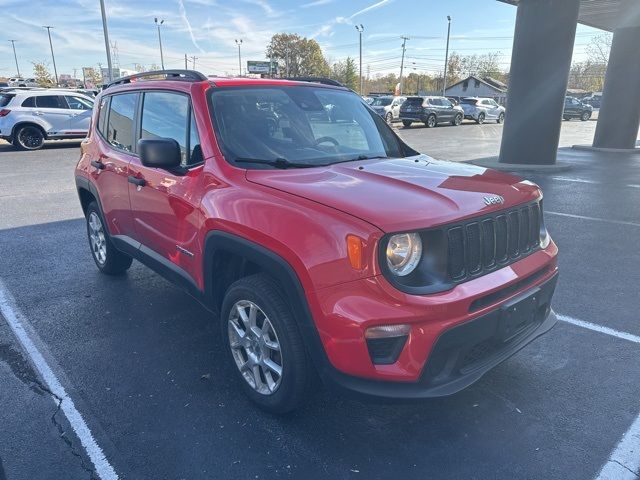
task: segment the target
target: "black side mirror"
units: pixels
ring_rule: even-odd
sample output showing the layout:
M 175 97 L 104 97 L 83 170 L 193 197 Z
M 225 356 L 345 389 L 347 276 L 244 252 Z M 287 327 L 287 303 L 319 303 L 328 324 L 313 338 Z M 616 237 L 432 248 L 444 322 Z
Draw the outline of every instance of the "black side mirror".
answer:
M 169 170 L 179 167 L 181 162 L 181 153 L 179 144 L 176 140 L 168 138 L 158 138 L 154 139 L 140 139 L 138 142 L 138 151 L 140 156 L 141 162 L 144 166 Z

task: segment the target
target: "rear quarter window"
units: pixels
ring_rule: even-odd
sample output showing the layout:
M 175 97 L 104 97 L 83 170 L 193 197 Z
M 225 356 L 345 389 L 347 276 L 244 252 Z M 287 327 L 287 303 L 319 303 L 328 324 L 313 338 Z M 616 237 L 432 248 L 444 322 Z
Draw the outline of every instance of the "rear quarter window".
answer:
M 15 96 L 14 94 L 0 94 L 0 107 L 4 107 L 8 105 Z
M 28 97 L 22 102 L 21 106 L 24 107 L 35 107 L 35 97 Z
M 100 133 L 106 140 L 107 136 L 107 120 L 109 97 L 103 97 L 100 102 L 99 109 L 97 129 Z

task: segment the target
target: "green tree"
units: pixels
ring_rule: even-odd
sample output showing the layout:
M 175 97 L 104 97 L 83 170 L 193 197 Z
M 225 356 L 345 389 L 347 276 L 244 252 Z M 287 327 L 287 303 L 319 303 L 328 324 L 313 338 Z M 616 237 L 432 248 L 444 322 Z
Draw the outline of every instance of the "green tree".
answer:
M 340 82 L 349 88 L 355 90 L 359 90 L 359 77 L 355 62 L 351 57 L 347 57 L 345 60 L 336 62 L 332 64 L 330 77 Z
M 37 82 L 39 87 L 50 87 L 54 86 L 54 80 L 50 71 L 49 72 L 48 64 L 44 62 L 32 62 L 34 69 L 33 69 L 35 81 Z
M 102 79 L 101 72 L 95 68 L 91 67 L 83 67 L 83 74 L 85 82 L 85 88 L 94 88 L 102 84 Z
M 279 33 L 273 36 L 266 50 L 266 58 L 272 58 L 278 62 L 279 68 L 281 75 L 293 77 L 298 76 L 329 76 L 331 70 L 328 63 L 323 54 L 319 44 L 315 40 L 302 37 L 296 34 Z

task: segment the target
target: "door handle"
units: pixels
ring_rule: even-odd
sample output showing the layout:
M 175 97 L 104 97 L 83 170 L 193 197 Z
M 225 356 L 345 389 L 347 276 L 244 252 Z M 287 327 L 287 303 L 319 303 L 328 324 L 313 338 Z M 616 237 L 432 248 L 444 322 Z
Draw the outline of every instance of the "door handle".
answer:
M 131 175 L 132 176 L 128 176 L 128 182 L 138 186 L 139 187 L 145 186 L 146 182 L 143 178 L 139 178 Z
M 99 170 L 101 170 L 105 169 L 105 165 L 101 162 L 100 161 L 92 160 L 91 163 L 92 166 Z
M 45 113 L 40 111 L 36 111 L 35 110 L 34 115 L 39 116 L 41 116 L 45 114 Z

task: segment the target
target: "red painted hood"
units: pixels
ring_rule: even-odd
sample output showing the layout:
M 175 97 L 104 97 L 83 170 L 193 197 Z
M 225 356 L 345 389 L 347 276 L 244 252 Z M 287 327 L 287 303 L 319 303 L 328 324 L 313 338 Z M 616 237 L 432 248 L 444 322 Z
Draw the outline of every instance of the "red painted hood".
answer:
M 248 170 L 246 176 L 249 181 L 313 200 L 362 219 L 386 232 L 396 232 L 430 227 L 492 212 L 539 198 L 540 192 L 536 185 L 512 175 L 468 164 L 440 161 L 421 155 L 408 158 L 360 161 L 307 169 L 275 170 Z M 486 205 L 484 197 L 499 194 L 506 201 L 501 205 Z

